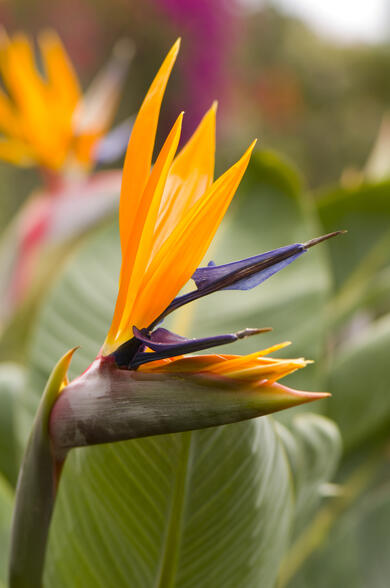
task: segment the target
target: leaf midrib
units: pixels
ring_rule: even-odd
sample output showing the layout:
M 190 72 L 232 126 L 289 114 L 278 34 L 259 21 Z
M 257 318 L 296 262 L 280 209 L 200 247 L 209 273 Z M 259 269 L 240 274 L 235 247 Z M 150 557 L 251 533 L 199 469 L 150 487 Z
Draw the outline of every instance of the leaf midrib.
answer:
M 158 576 L 156 580 L 155 588 L 173 588 L 175 584 L 182 531 L 182 522 L 186 499 L 188 477 L 190 462 L 190 454 L 192 438 L 192 432 L 181 433 L 182 441 L 182 446 L 178 462 L 178 468 L 172 493 L 171 506 L 167 522 L 167 529 L 163 546 L 159 572 Z

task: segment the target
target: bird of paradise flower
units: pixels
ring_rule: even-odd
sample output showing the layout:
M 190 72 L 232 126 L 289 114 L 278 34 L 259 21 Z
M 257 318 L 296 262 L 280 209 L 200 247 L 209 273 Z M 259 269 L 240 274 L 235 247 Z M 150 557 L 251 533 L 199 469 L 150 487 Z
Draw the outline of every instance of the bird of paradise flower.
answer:
M 170 51 L 147 94 L 137 117 L 129 143 L 124 167 L 120 205 L 120 233 L 122 253 L 122 264 L 118 297 L 112 323 L 101 353 L 101 361 L 110 356 L 119 366 L 146 372 L 195 373 L 222 375 L 246 383 L 268 387 L 280 378 L 306 365 L 307 361 L 300 359 L 293 360 L 265 359 L 269 352 L 284 347 L 286 343 L 244 357 L 223 355 L 183 358 L 183 354 L 224 344 L 264 331 L 264 329 L 245 329 L 238 333 L 200 339 L 186 339 L 157 326 L 168 314 L 187 303 L 221 289 L 251 289 L 290 263 L 323 238 L 317 239 L 305 244 L 295 244 L 243 260 L 220 266 L 211 265 L 196 269 L 204 256 L 245 172 L 255 141 L 251 144 L 240 160 L 214 182 L 215 122 L 216 104 L 207 112 L 193 136 L 175 159 L 184 113 L 179 115 L 151 170 L 151 161 L 159 112 L 165 88 L 179 48 L 178 41 Z M 177 294 L 191 277 L 198 288 L 192 292 L 175 298 Z M 316 399 L 310 395 L 296 397 L 299 401 Z M 275 395 L 280 390 L 274 386 Z

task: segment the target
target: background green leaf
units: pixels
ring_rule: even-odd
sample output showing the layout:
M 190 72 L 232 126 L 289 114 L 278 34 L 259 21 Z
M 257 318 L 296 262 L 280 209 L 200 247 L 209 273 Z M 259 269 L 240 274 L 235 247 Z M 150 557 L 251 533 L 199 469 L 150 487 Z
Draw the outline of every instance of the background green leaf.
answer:
M 345 445 L 348 450 L 355 447 L 371 438 L 380 437 L 387 432 L 390 421 L 390 407 L 388 371 L 390 342 L 390 314 L 361 329 L 338 349 L 334 357 L 329 373 L 329 389 L 333 395 L 331 403 L 327 404 L 328 415 L 337 422 L 342 432 Z
M 319 216 L 326 231 L 340 229 L 348 229 L 348 235 L 343 239 L 342 246 L 338 243 L 329 243 L 335 281 L 338 291 L 332 307 L 332 320 L 343 318 L 365 303 L 365 298 L 370 298 L 371 291 L 377 288 L 377 275 L 390 265 L 390 181 L 373 184 L 365 183 L 356 188 L 336 188 L 324 192 L 317 202 Z M 387 290 L 387 304 L 384 311 L 389 312 L 389 296 L 390 290 Z
M 357 466 L 350 476 L 344 479 L 340 491 L 340 496 L 322 508 L 313 522 L 311 532 L 313 540 L 311 546 L 306 544 L 308 548 L 307 556 L 298 572 L 286 585 L 290 588 L 303 588 L 337 586 L 348 588 L 385 588 L 388 584 L 390 570 L 388 554 L 388 532 L 390 521 L 390 507 L 389 503 L 390 477 L 389 459 L 383 452 L 378 460 L 378 454 L 372 455 L 365 459 L 360 459 Z
M 287 426 L 278 425 L 278 432 L 283 441 L 292 472 L 295 498 L 294 527 L 294 538 L 305 527 L 319 504 L 324 492 L 324 484 L 333 478 L 341 456 L 342 442 L 340 433 L 336 425 L 331 420 L 315 414 L 294 414 Z

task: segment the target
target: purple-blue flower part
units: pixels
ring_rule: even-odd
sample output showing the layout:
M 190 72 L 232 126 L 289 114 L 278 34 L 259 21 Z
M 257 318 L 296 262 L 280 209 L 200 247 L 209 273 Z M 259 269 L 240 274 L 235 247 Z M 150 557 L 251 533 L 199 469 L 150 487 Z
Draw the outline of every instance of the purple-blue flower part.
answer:
M 217 291 L 230 289 L 239 290 L 247 290 L 255 287 L 289 264 L 307 250 L 307 244 L 298 243 L 280 248 L 235 262 L 218 266 L 213 264 L 196 270 L 192 277 L 197 287 L 196 290 L 175 298 L 165 311 L 150 327 L 153 327 L 160 323 L 163 318 L 178 308 L 197 299 Z
M 206 349 L 217 346 L 228 344 L 243 338 L 271 330 L 269 328 L 253 329 L 246 329 L 233 333 L 198 339 L 182 337 L 164 328 L 159 328 L 148 335 L 146 329 L 142 330 L 133 327 L 133 334 L 136 340 L 141 343 L 141 347 L 132 360 L 131 365 L 133 369 L 141 364 L 157 360 L 176 356 Z M 145 346 L 152 350 L 152 352 L 144 352 Z
M 198 268 L 195 272 L 192 277 L 198 289 L 201 290 L 206 288 L 217 282 L 222 282 L 226 279 L 237 277 L 233 282 L 223 286 L 219 290 L 248 290 L 254 288 L 291 263 L 306 251 L 304 244 L 295 244 L 284 247 L 238 261 L 222 265 L 216 265 L 211 261 L 207 267 Z

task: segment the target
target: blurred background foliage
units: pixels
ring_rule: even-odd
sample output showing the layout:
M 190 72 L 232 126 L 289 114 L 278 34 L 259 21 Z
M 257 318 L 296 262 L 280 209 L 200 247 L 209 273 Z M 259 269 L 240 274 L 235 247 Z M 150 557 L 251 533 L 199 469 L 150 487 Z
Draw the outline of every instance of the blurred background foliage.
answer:
M 128 36 L 134 40 L 137 51 L 123 95 L 118 121 L 136 111 L 145 89 L 145 80 L 151 80 L 157 59 L 176 36 L 183 36 L 182 52 L 177 67 L 178 73 L 168 89 L 160 132 L 163 137 L 180 104 L 185 110 L 184 133 L 187 137 L 213 99 L 220 99 L 219 122 L 220 146 L 219 161 L 232 156 L 236 149 L 247 142 L 248 136 L 259 136 L 263 147 L 276 149 L 291 158 L 302 171 L 309 185 L 315 187 L 338 181 L 350 169 L 361 170 L 374 146 L 383 115 L 390 102 L 390 51 L 387 43 L 344 45 L 318 36 L 301 21 L 278 11 L 271 3 L 256 11 L 247 11 L 235 0 L 192 1 L 168 0 L 113 0 L 109 3 L 104 0 L 14 0 L 0 2 L 0 20 L 8 31 L 24 30 L 33 35 L 46 26 L 58 30 L 85 86 L 108 56 L 113 44 L 119 37 Z M 0 171 L 4 189 L 14 194 L 2 207 L 3 221 L 16 210 L 21 198 L 28 194 L 37 178 L 2 165 Z
M 197 304 L 191 317 L 182 314 L 175 328 L 195 333 L 218 332 L 260 324 L 274 326 L 274 333 L 264 336 L 265 344 L 292 338 L 294 354 L 304 354 L 318 362 L 290 379 L 291 385 L 332 391 L 333 399 L 309 407 L 338 424 L 344 449 L 340 460 L 340 437 L 331 421 L 295 409 L 254 427 L 243 428 L 247 450 L 259 438 L 277 448 L 279 475 L 271 476 L 256 513 L 266 529 L 259 540 L 260 555 L 251 577 L 242 559 L 244 588 L 258 585 L 255 578 L 262 577 L 264 586 L 292 587 L 386 588 L 390 572 L 388 556 L 390 504 L 389 437 L 390 411 L 388 365 L 390 342 L 390 152 L 384 119 L 390 103 L 390 43 L 344 44 L 315 34 L 305 23 L 268 5 L 249 11 L 235 1 L 179 0 L 16 0 L 0 2 L 0 19 L 9 33 L 21 29 L 33 35 L 48 25 L 59 32 L 83 82 L 87 84 L 105 60 L 118 37 L 129 36 L 137 48 L 117 116 L 118 122 L 136 111 L 159 62 L 174 38 L 183 36 L 182 51 L 164 103 L 159 131 L 161 140 L 179 110 L 185 109 L 184 137 L 188 137 L 213 99 L 219 98 L 217 170 L 225 169 L 255 135 L 261 142 L 211 255 L 218 262 L 225 262 L 340 228 L 350 233 L 308 254 L 245 298 L 242 308 L 230 292 Z M 38 398 L 51 367 L 62 352 L 76 344 L 83 345 L 72 366 L 76 376 L 96 354 L 110 319 L 115 291 L 119 257 L 115 224 L 109 219 L 75 249 L 42 299 L 29 339 L 2 340 L 0 347 L 3 360 L 13 357 L 10 344 L 27 348 L 28 366 L 3 361 L 0 371 L 0 541 L 7 543 L 12 493 L 20 458 Z M 76 452 L 68 465 L 51 539 L 46 581 L 48 586 L 71 585 L 67 570 L 79 565 L 77 545 L 72 544 L 77 511 L 83 514 L 82 535 L 87 557 L 96 558 L 96 546 L 89 542 L 90 530 L 99 528 L 99 519 L 109 508 L 124 508 L 107 492 L 107 500 L 93 494 L 95 514 L 85 509 L 85 496 L 71 497 L 83 470 L 89 488 L 104 483 L 93 468 L 94 458 L 110 464 L 109 479 L 120 478 L 142 513 L 146 508 L 124 463 L 148 463 L 155 448 L 138 440 L 114 450 Z M 0 162 L 0 226 L 4 228 L 40 181 L 39 170 L 20 170 Z M 294 493 L 294 507 L 288 504 L 289 532 L 283 526 L 273 535 L 276 514 L 269 497 L 274 493 L 280 499 Z M 241 477 L 255 486 L 260 481 L 250 476 L 251 467 L 266 468 L 267 455 L 247 463 Z M 273 570 L 263 562 L 262 541 L 277 535 L 269 555 Z M 133 573 L 116 553 L 107 555 L 103 553 L 128 578 Z M 223 475 L 218 483 L 232 499 L 237 491 Z M 174 459 L 181 441 L 178 435 L 167 442 Z M 221 438 L 234 440 L 241 430 L 225 428 Z M 128 540 L 151 541 L 134 527 Z M 194 444 L 213 443 L 206 434 L 197 433 Z M 281 447 L 289 462 L 290 480 L 280 457 Z M 83 583 L 93 582 L 85 565 Z M 78 504 L 74 516 L 69 511 L 70 500 Z M 68 567 L 58 564 L 65 550 Z M 242 342 L 238 348 L 241 353 L 253 342 Z M 232 459 L 235 464 L 243 458 L 239 450 Z M 253 494 L 248 509 L 260 499 Z M 138 579 L 133 586 L 148 587 Z M 6 562 L 0 561 L 0 579 Z

